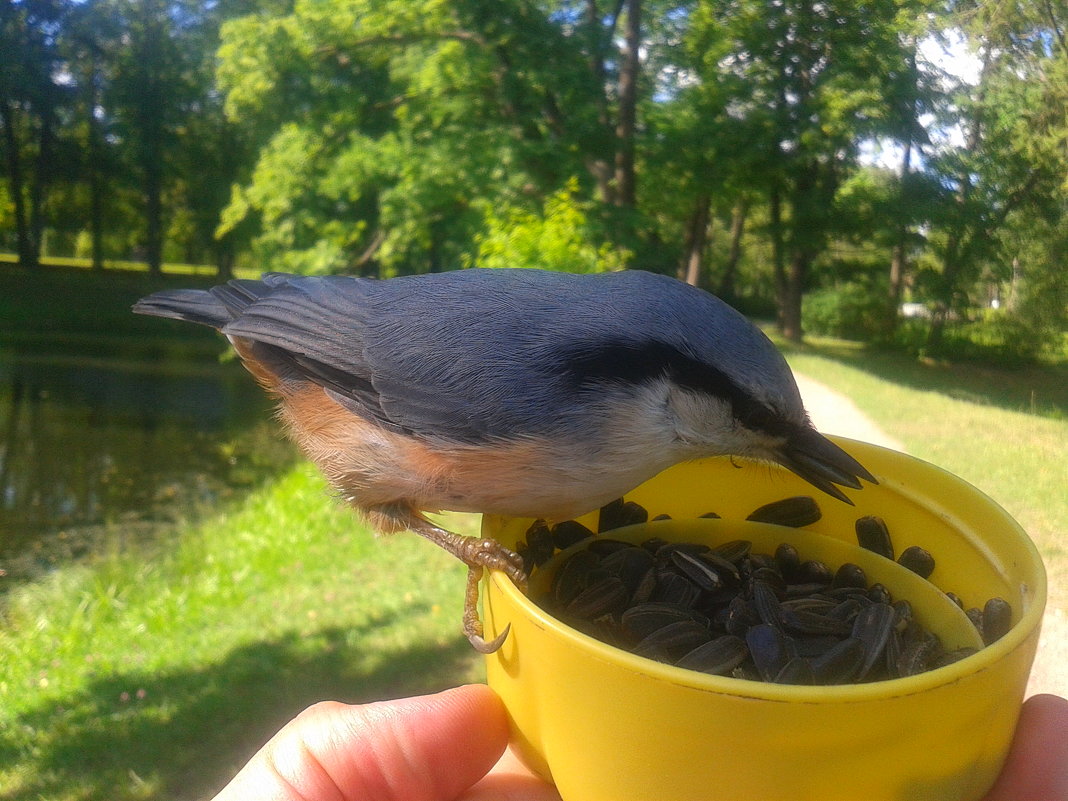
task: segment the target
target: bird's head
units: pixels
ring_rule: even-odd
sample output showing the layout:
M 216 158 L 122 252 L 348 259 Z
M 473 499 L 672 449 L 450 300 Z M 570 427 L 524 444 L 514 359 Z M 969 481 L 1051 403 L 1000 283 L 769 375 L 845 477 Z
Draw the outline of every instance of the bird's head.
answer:
M 785 359 L 764 334 L 745 320 L 746 328 L 732 331 L 736 348 L 726 360 L 719 349 L 695 353 L 688 369 L 676 370 L 673 378 L 678 396 L 675 407 L 682 410 L 680 418 L 709 451 L 761 459 L 781 465 L 824 492 L 848 503 L 852 503 L 840 488 L 860 489 L 863 481 L 878 483 L 871 473 L 844 450 L 815 429 L 805 409 L 794 377 Z
M 660 275 L 637 279 L 645 282 L 642 308 L 628 310 L 622 326 L 614 329 L 614 338 L 591 349 L 571 354 L 571 367 L 582 383 L 603 381 L 628 388 L 643 400 L 645 410 L 659 409 L 644 416 L 647 420 L 658 417 L 687 458 L 712 455 L 733 455 L 769 461 L 782 465 L 824 492 L 851 504 L 841 487 L 859 489 L 862 481 L 878 483 L 873 475 L 846 452 L 814 428 L 806 412 L 794 377 L 785 359 L 766 335 L 743 315 L 710 294 Z

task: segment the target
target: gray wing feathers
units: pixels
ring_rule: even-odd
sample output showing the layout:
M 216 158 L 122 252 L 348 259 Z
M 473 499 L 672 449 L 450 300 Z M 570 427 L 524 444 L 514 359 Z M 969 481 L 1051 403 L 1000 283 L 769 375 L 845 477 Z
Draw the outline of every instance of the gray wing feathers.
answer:
M 305 378 L 323 386 L 332 397 L 346 408 L 391 430 L 467 441 L 485 438 L 490 434 L 465 394 L 456 392 L 447 379 L 448 348 L 432 342 L 424 347 L 433 334 L 425 330 L 425 318 L 432 310 L 412 294 L 396 309 L 399 298 L 381 297 L 390 282 L 329 278 L 294 278 L 281 285 L 276 281 L 269 294 L 244 309 L 241 315 L 222 329 L 227 335 L 245 337 L 276 347 L 288 356 L 289 366 Z M 419 336 L 412 336 L 412 328 L 419 328 Z

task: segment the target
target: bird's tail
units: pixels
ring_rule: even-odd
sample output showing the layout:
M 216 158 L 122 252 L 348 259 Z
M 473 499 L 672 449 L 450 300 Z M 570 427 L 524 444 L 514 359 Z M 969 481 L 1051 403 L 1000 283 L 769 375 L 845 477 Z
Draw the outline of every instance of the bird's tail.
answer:
M 220 329 L 238 317 L 249 305 L 271 293 L 272 287 L 289 277 L 278 274 L 266 274 L 262 280 L 233 280 L 225 284 L 206 290 L 185 289 L 161 291 L 148 296 L 136 302 L 132 308 L 135 313 L 188 321 Z

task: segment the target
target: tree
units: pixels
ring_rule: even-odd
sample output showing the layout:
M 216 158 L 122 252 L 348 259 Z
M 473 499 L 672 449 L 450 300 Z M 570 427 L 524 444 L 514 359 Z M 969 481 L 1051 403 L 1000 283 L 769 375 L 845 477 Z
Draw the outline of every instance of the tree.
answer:
M 902 46 L 898 4 L 887 0 L 861 6 L 848 2 L 815 3 L 810 0 L 781 0 L 771 3 L 743 0 L 723 8 L 701 5 L 695 13 L 694 46 L 708 54 L 701 65 L 701 80 L 723 94 L 727 115 L 738 122 L 750 144 L 747 153 L 753 181 L 762 187 L 770 207 L 770 235 L 773 245 L 780 328 L 787 339 L 798 340 L 802 337 L 801 300 L 813 262 L 825 246 L 834 222 L 833 209 L 838 186 L 855 165 L 860 141 L 883 132 L 889 125 L 891 97 L 906 54 Z
M 349 270 L 415 271 L 453 266 L 468 252 L 483 222 L 482 206 L 538 208 L 542 199 L 565 185 L 570 176 L 586 174 L 585 164 L 603 160 L 605 132 L 598 118 L 598 99 L 604 91 L 591 74 L 582 26 L 554 22 L 535 6 L 521 1 L 486 4 L 478 0 L 450 4 L 337 1 L 295 7 L 289 15 L 238 19 L 224 27 L 220 74 L 230 116 L 249 130 L 264 132 L 266 141 L 250 181 L 235 197 L 224 215 L 223 231 L 252 214 L 262 217 L 264 233 L 254 243 L 262 258 L 302 271 Z
M 977 48 L 980 66 L 977 84 L 961 84 L 954 101 L 959 113 L 962 143 L 945 146 L 930 159 L 930 169 L 946 189 L 946 197 L 932 221 L 931 244 L 940 269 L 928 275 L 929 288 L 937 304 L 926 346 L 935 353 L 941 348 L 945 327 L 952 313 L 964 311 L 969 304 L 967 289 L 989 265 L 1011 263 L 1013 256 L 1005 251 L 1007 225 L 1021 213 L 1039 215 L 1057 227 L 1057 220 L 1064 220 L 1067 187 L 1064 155 L 1068 146 L 1068 47 L 1064 33 L 1067 21 L 1063 9 L 1041 0 L 1008 8 L 996 4 L 962 8 L 962 29 Z
M 71 4 L 59 0 L 24 0 L 0 4 L 0 111 L 3 157 L 16 230 L 16 245 L 21 265 L 27 268 L 37 267 L 45 224 L 45 200 L 54 175 L 54 150 L 62 107 L 68 100 L 66 88 L 58 82 L 60 61 L 58 38 Z

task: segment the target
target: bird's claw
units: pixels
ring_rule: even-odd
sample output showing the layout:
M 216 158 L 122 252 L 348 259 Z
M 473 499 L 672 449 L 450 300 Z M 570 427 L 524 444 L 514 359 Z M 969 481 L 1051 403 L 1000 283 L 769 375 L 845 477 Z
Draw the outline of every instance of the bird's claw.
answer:
M 483 625 L 479 617 L 477 606 L 479 594 L 479 582 L 483 573 L 483 566 L 469 566 L 463 618 L 463 629 L 465 635 L 473 647 L 480 653 L 488 655 L 497 651 L 505 641 L 510 631 L 510 624 L 506 625 L 503 631 L 496 637 L 489 641 L 485 641 Z
M 486 642 L 481 621 L 478 614 L 479 582 L 485 569 L 502 571 L 519 589 L 526 589 L 527 575 L 520 556 L 494 539 L 463 536 L 447 531 L 422 520 L 409 524 L 412 530 L 443 548 L 469 566 L 463 618 L 463 632 L 477 651 L 484 654 L 492 653 L 499 649 L 509 634 L 509 626 L 494 639 Z
M 502 632 L 492 640 L 487 642 L 482 633 L 470 632 L 465 631 L 467 638 L 475 650 L 482 654 L 487 655 L 494 653 L 502 646 L 510 631 L 510 624 L 508 624 Z

